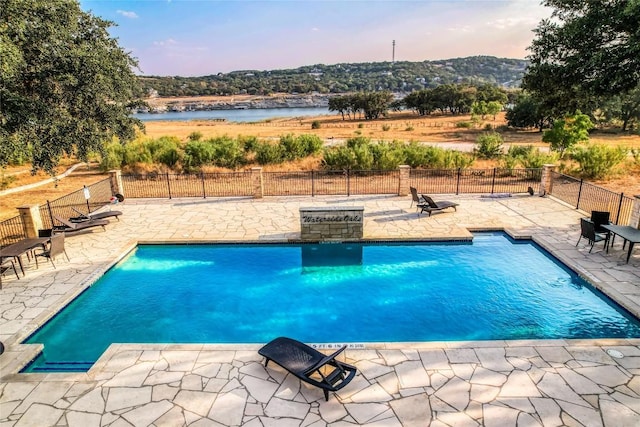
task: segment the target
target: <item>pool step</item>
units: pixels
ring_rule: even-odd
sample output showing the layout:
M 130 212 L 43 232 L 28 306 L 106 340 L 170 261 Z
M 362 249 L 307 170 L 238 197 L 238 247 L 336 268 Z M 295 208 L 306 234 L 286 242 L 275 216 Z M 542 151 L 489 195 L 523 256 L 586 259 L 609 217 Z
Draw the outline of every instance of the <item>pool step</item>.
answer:
M 95 362 L 79 361 L 81 362 L 45 362 L 32 367 L 28 370 L 33 373 L 42 372 L 86 372 L 92 367 Z

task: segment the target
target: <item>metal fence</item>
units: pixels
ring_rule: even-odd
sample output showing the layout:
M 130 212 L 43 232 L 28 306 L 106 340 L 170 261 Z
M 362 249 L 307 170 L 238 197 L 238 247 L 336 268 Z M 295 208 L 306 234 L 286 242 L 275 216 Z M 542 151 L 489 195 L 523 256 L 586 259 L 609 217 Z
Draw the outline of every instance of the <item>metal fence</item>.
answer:
M 525 193 L 538 188 L 541 178 L 541 169 L 462 169 L 412 169 L 410 173 L 410 185 L 425 193 L 447 194 L 476 193 Z
M 40 205 L 40 213 L 44 229 L 51 229 L 54 223 L 57 225 L 62 225 L 54 221 L 53 215 L 66 219 L 78 216 L 95 210 L 110 203 L 112 195 L 110 180 L 105 179 L 57 199 L 52 201 L 48 201 L 44 204 Z M 87 194 L 90 197 L 86 198 Z
M 17 216 L 6 220 L 0 221 L 0 247 L 4 247 L 17 242 L 27 237 L 25 233 L 21 217 Z
M 263 190 L 265 196 L 302 195 L 336 195 L 393 194 L 398 194 L 399 176 L 399 170 L 385 171 L 367 171 L 342 170 L 338 171 L 313 171 L 291 172 L 263 172 Z
M 611 213 L 610 217 L 612 222 L 624 225 L 628 224 L 630 219 L 633 207 L 634 199 L 630 197 L 624 196 L 624 193 L 616 193 L 590 183 L 583 180 L 559 173 L 553 171 L 552 178 L 551 195 L 573 206 L 578 209 L 588 212 L 595 211 L 607 211 Z
M 367 171 L 342 170 L 334 171 L 262 172 L 263 195 L 268 196 L 279 196 L 396 194 L 400 192 L 400 171 Z M 539 188 L 542 173 L 542 169 L 410 169 L 408 185 L 419 189 L 424 193 L 446 194 L 497 193 L 525 193 Z M 123 192 L 127 198 L 223 197 L 254 195 L 251 172 L 234 172 L 228 173 L 122 175 Z M 631 217 L 634 199 L 605 189 L 579 179 L 554 172 L 552 178 L 551 195 L 586 212 L 597 210 L 611 212 L 611 220 L 618 224 L 628 224 Z M 90 197 L 86 200 L 84 188 L 39 206 L 44 229 L 52 228 L 54 215 L 67 219 L 96 209 L 109 203 L 112 198 L 110 180 L 106 179 L 87 187 Z M 21 218 L 17 216 L 0 222 L 0 246 L 6 246 L 26 237 Z
M 161 198 L 188 197 L 219 197 L 246 196 L 252 194 L 251 185 L 251 172 L 232 172 L 230 173 L 171 174 L 122 175 L 122 183 L 124 192 L 127 198 Z

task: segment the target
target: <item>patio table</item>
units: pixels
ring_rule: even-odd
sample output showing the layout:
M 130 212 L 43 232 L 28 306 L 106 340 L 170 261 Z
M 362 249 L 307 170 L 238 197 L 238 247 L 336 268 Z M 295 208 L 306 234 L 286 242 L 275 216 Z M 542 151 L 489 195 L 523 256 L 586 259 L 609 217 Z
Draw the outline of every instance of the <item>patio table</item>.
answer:
M 9 258 L 17 259 L 19 265 L 24 277 L 25 273 L 21 257 L 23 254 L 28 253 L 39 246 L 45 248 L 46 243 L 50 241 L 50 237 L 43 237 L 41 238 L 27 238 L 6 247 L 0 249 L 0 259 Z
M 627 255 L 626 262 L 628 263 L 633 249 L 635 244 L 640 242 L 640 230 L 634 227 L 628 226 L 622 226 L 611 224 L 603 224 L 601 227 L 613 233 L 610 243 L 612 247 L 616 234 L 624 239 L 623 249 L 627 241 L 629 242 L 629 247 Z

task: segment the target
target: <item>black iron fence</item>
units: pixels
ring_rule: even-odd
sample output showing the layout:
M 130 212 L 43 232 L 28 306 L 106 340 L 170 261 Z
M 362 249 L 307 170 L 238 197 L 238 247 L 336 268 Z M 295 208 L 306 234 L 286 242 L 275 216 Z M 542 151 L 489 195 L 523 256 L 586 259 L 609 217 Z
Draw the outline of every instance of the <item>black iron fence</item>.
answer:
M 49 202 L 48 200 L 45 204 L 40 205 L 40 213 L 44 229 L 51 229 L 53 225 L 62 225 L 53 219 L 53 215 L 66 219 L 78 216 L 93 211 L 110 203 L 112 195 L 110 180 L 106 179 Z
M 365 171 L 341 170 L 332 171 L 264 172 L 258 177 L 249 172 L 181 174 L 122 175 L 123 193 L 128 198 L 158 198 L 255 196 L 254 180 L 261 180 L 263 196 L 292 196 L 390 194 L 400 194 L 401 170 L 381 171 Z M 539 190 L 542 169 L 495 169 L 410 169 L 408 186 L 416 187 L 423 193 L 445 194 L 500 193 L 524 193 Z M 552 177 L 551 195 L 583 211 L 601 210 L 611 212 L 611 220 L 618 224 L 628 224 L 631 216 L 634 199 L 623 194 L 613 192 L 576 178 L 553 172 Z M 106 179 L 85 188 L 90 196 L 82 189 L 39 206 L 44 229 L 52 228 L 54 215 L 67 219 L 99 208 L 111 202 L 112 197 L 110 179 Z M 0 246 L 5 246 L 26 237 L 21 218 L 17 216 L 0 222 Z
M 123 190 L 127 198 L 161 198 L 188 197 L 220 197 L 243 196 L 252 194 L 251 185 L 251 172 L 232 172 L 230 173 L 171 174 L 167 173 L 140 175 L 122 175 Z
M 536 191 L 539 186 L 541 178 L 541 169 L 462 169 L 412 169 L 410 173 L 410 185 L 419 189 L 422 193 L 453 194 L 488 193 L 492 194 L 499 193 L 525 193 L 531 190 Z
M 20 216 L 16 216 L 0 222 L 0 247 L 4 247 L 17 242 L 27 237 L 25 233 L 22 220 Z
M 341 170 L 337 171 L 312 171 L 290 172 L 264 172 L 262 177 L 264 196 L 299 195 L 338 195 L 391 194 L 398 194 L 399 188 L 399 170 L 385 171 L 366 171 Z
M 553 171 L 552 178 L 551 195 L 573 206 L 578 209 L 588 212 L 595 211 L 606 211 L 610 212 L 611 221 L 617 224 L 625 225 L 629 223 L 633 207 L 634 199 L 626 196 L 622 193 L 616 193 L 590 183 L 583 180 L 559 173 Z

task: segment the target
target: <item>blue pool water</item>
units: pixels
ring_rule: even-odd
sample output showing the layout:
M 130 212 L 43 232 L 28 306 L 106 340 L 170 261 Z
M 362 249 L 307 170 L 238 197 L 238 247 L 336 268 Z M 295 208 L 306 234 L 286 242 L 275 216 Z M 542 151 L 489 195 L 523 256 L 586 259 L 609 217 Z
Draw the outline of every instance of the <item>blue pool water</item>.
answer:
M 28 369 L 87 369 L 111 343 L 263 343 L 282 335 L 313 343 L 432 341 L 508 339 L 597 338 L 640 337 L 640 323 L 601 295 L 531 242 L 515 242 L 502 233 L 476 234 L 472 243 L 286 244 L 240 245 L 143 245 L 109 272 L 30 338 L 27 343 L 44 343 L 44 354 Z

